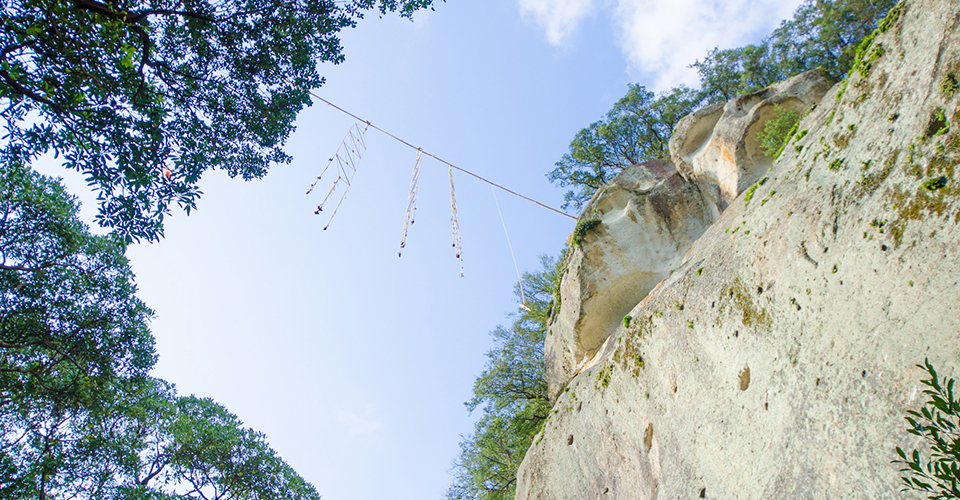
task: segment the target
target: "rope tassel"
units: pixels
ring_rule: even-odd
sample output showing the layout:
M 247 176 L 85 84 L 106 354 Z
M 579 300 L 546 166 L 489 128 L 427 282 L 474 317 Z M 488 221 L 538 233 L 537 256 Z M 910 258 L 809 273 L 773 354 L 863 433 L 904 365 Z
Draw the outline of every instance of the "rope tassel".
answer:
M 400 251 L 398 251 L 398 257 L 402 255 L 402 250 L 405 246 L 408 228 L 411 225 L 415 222 L 415 218 L 418 184 L 420 173 L 420 168 L 422 157 L 422 151 L 417 149 L 415 165 L 413 170 L 408 201 L 403 228 L 400 246 Z
M 369 123 L 361 130 L 356 122 L 348 131 L 337 150 L 333 158 L 330 158 L 326 166 L 305 194 L 310 194 L 330 167 L 335 164 L 338 175 L 327 194 L 314 213 L 318 215 L 342 181 L 346 186 L 335 208 L 323 230 L 327 230 L 343 201 L 355 175 L 359 163 L 366 149 L 365 134 L 369 127 Z
M 448 174 L 450 187 L 451 209 L 451 215 L 453 242 L 453 246 L 455 249 L 455 256 L 460 260 L 460 267 L 461 277 L 464 277 L 463 272 L 463 264 L 461 243 L 457 213 L 455 192 L 452 175 L 452 166 L 448 164 Z

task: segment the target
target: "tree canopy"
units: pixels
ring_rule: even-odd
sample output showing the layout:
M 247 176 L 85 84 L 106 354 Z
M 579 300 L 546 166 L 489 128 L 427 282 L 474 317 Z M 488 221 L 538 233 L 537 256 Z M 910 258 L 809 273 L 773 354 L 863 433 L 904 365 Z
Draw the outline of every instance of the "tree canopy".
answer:
M 62 158 L 65 166 L 85 174 L 87 182 L 99 190 L 101 224 L 112 227 L 124 240 L 160 238 L 163 217 L 176 205 L 189 212 L 199 198 L 198 182 L 205 169 L 219 169 L 248 180 L 263 176 L 271 164 L 291 161 L 281 147 L 292 131 L 295 115 L 310 102 L 308 90 L 324 83 L 316 67 L 322 62 L 339 63 L 344 58 L 337 33 L 354 25 L 366 10 L 395 11 L 408 18 L 434 0 L 125 0 L 106 2 L 95 0 L 5 0 L 0 24 L 0 116 L 4 128 L 0 146 L 0 168 L 26 165 L 49 151 Z
M 853 67 L 859 42 L 873 31 L 891 8 L 896 4 L 896 0 L 806 0 L 795 12 L 792 19 L 786 20 L 769 36 L 758 44 L 729 49 L 713 48 L 702 62 L 698 60 L 691 66 L 697 69 L 701 82 L 701 93 L 707 102 L 723 101 L 759 90 L 774 83 L 811 69 L 820 68 L 829 79 L 839 81 Z
M 147 375 L 157 359 L 148 325 L 152 312 L 135 296 L 136 288 L 124 253 L 125 245 L 114 236 L 92 236 L 77 218 L 78 204 L 58 183 L 23 167 L 10 166 L 0 170 L 0 414 L 0 498 L 13 500 L 66 498 L 95 499 L 215 499 L 238 498 L 317 500 L 317 492 L 272 451 L 261 434 L 244 427 L 238 418 L 210 399 L 178 396 L 173 385 Z
M 577 190 L 566 193 L 563 209 L 582 207 L 596 189 L 613 178 L 621 169 L 640 162 L 669 156 L 668 142 L 674 126 L 684 116 L 692 111 L 700 101 L 698 93 L 683 86 L 657 96 L 640 85 L 629 85 L 628 93 L 616 103 L 603 119 L 579 131 L 570 145 L 570 151 L 556 164 L 556 168 L 548 174 L 548 178 L 562 186 L 574 185 Z
M 872 32 L 897 0 L 806 0 L 795 12 L 792 19 L 786 20 L 769 36 L 758 44 L 736 48 L 711 50 L 703 61 L 693 62 L 701 82 L 697 90 L 681 86 L 656 95 L 638 84 L 630 85 L 627 94 L 617 102 L 604 118 L 579 131 L 570 143 L 569 150 L 546 176 L 562 187 L 571 186 L 575 189 L 566 192 L 563 208 L 579 210 L 598 188 L 611 180 L 622 168 L 653 159 L 669 157 L 668 142 L 673 128 L 681 118 L 703 104 L 726 101 L 761 89 L 809 69 L 821 68 L 828 78 L 838 81 L 850 70 L 855 60 L 857 47 L 861 40 Z
M 524 274 L 521 280 L 528 310 L 512 316 L 513 322 L 510 328 L 498 327 L 491 333 L 495 345 L 487 354 L 487 365 L 475 383 L 471 400 L 464 404 L 472 412 L 482 407 L 483 415 L 477 423 L 473 434 L 464 437 L 460 444 L 461 452 L 453 467 L 454 482 L 446 493 L 449 500 L 513 500 L 516 486 L 517 470 L 534 437 L 547 417 L 551 406 L 548 399 L 543 353 L 547 321 L 551 312 L 553 297 L 562 274 L 563 258 L 556 260 L 543 256 L 541 260 L 542 268 L 538 272 Z M 515 295 L 521 297 L 518 283 Z

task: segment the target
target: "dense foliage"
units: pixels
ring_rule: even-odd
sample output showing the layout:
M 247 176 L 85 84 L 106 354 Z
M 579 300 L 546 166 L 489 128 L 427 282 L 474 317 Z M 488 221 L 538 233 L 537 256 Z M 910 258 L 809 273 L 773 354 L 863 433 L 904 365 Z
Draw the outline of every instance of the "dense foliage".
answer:
M 730 49 L 715 49 L 709 52 L 706 58 L 693 64 L 699 73 L 703 98 L 710 103 L 724 101 L 759 90 L 771 84 L 807 70 L 821 68 L 829 79 L 839 81 L 852 68 L 859 42 L 873 31 L 891 8 L 896 4 L 896 0 L 806 0 L 795 12 L 792 19 L 783 21 L 779 27 L 759 44 Z
M 612 179 L 622 168 L 654 158 L 661 158 L 669 155 L 668 144 L 672 129 L 681 118 L 692 111 L 700 101 L 697 93 L 685 87 L 681 87 L 657 96 L 640 85 L 631 85 L 626 95 L 618 101 L 603 119 L 581 130 L 570 144 L 570 151 L 556 164 L 557 168 L 548 174 L 548 178 L 562 186 L 574 185 L 578 190 L 566 193 L 563 209 L 581 208 L 597 188 Z
M 471 412 L 481 408 L 483 413 L 472 435 L 464 437 L 460 444 L 461 452 L 453 468 L 454 482 L 447 493 L 447 498 L 453 500 L 509 500 L 514 498 L 518 468 L 526 452 L 550 410 L 543 360 L 543 347 L 553 296 L 562 274 L 563 259 L 556 261 L 547 257 L 541 257 L 542 269 L 534 273 L 523 273 L 522 284 L 528 310 L 512 315 L 513 323 L 509 328 L 499 327 L 491 332 L 495 346 L 487 354 L 487 365 L 473 387 L 473 398 L 465 404 Z M 518 285 L 515 296 L 521 297 Z
M 78 205 L 58 183 L 24 168 L 9 166 L 0 170 L 0 411 L 0 499 L 144 499 L 203 498 L 318 499 L 318 494 L 270 449 L 262 435 L 244 427 L 236 417 L 209 399 L 178 396 L 171 385 L 146 375 L 157 360 L 147 322 L 153 313 L 136 297 L 132 273 L 124 254 L 125 246 L 112 236 L 91 236 L 77 217 Z
M 908 474 L 901 478 L 905 484 L 904 491 L 911 489 L 925 493 L 930 500 L 949 499 L 960 499 L 960 412 L 960 400 L 954 392 L 955 379 L 941 381 L 928 359 L 923 365 L 916 365 L 928 372 L 930 378 L 920 382 L 929 387 L 922 392 L 929 397 L 920 411 L 908 411 L 908 432 L 924 439 L 929 451 L 924 453 L 916 449 L 911 452 L 906 452 L 897 446 L 896 451 L 901 459 L 896 461 L 904 466 L 900 471 Z
M 292 131 L 295 115 L 310 102 L 307 91 L 324 83 L 317 69 L 318 63 L 343 61 L 338 31 L 353 26 L 365 10 L 396 11 L 409 18 L 415 10 L 430 6 L 433 0 L 147 0 L 100 1 L 96 0 L 4 0 L 0 26 L 0 117 L 4 128 L 0 142 L 0 168 L 28 165 L 40 155 L 51 152 L 62 158 L 66 167 L 82 172 L 100 194 L 99 223 L 113 227 L 125 239 L 158 239 L 162 234 L 162 220 L 174 204 L 191 211 L 199 195 L 198 182 L 205 169 L 220 169 L 249 180 L 264 175 L 270 164 L 290 161 L 282 146 Z
M 773 111 L 773 115 L 764 125 L 763 129 L 759 132 L 757 137 L 760 143 L 761 148 L 767 156 L 773 157 L 778 156 L 785 143 L 792 134 L 794 128 L 801 118 L 800 113 L 790 109 L 775 105 Z
M 563 187 L 574 186 L 565 196 L 564 209 L 580 209 L 599 187 L 610 180 L 623 168 L 637 163 L 669 156 L 667 144 L 673 128 L 682 117 L 704 104 L 724 101 L 753 92 L 806 70 L 820 68 L 829 79 L 839 80 L 850 70 L 855 60 L 858 43 L 873 31 L 897 1 L 893 0 L 806 0 L 795 12 L 793 18 L 786 21 L 761 43 L 732 49 L 712 49 L 704 60 L 693 63 L 699 75 L 701 88 L 694 90 L 681 86 L 656 96 L 639 85 L 631 85 L 627 93 L 602 119 L 577 133 L 565 155 L 548 175 L 549 179 Z

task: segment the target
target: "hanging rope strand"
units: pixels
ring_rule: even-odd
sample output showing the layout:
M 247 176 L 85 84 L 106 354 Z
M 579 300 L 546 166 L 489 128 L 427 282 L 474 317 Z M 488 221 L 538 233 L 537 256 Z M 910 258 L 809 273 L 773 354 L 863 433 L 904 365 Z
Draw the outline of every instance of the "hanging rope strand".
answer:
M 329 168 L 336 161 L 338 175 L 323 201 L 319 204 L 315 213 L 319 214 L 342 181 L 347 185 L 335 208 L 323 230 L 327 230 L 343 201 L 351 184 L 362 156 L 366 149 L 364 134 L 366 133 L 368 126 L 361 131 L 356 123 L 349 130 L 334 155 L 329 161 L 327 165 L 308 190 L 307 194 L 311 193 Z
M 448 174 L 450 186 L 451 208 L 451 215 L 453 242 L 456 258 L 458 258 L 460 262 L 460 267 L 461 277 L 464 277 L 463 270 L 463 261 L 458 219 L 457 215 L 456 200 L 452 174 L 452 167 L 448 166 Z
M 417 147 L 410 143 L 374 125 L 369 121 L 361 118 L 319 96 L 312 91 L 306 90 L 310 95 L 331 107 L 357 120 L 397 141 L 430 157 L 455 169 L 473 177 L 487 184 L 500 189 L 513 195 L 533 203 L 543 208 L 572 219 L 576 220 L 577 217 L 570 215 L 507 188 L 499 184 L 493 182 L 465 169 L 459 167 Z
M 406 211 L 398 257 L 402 255 L 402 250 L 405 246 L 408 228 L 411 225 L 415 222 L 415 218 L 418 184 L 422 155 L 421 151 L 417 150 L 416 159 L 411 181 L 410 192 L 408 198 L 408 205 Z
M 516 269 L 521 297 L 521 308 L 529 312 L 530 310 L 525 304 L 525 296 L 521 276 L 510 241 L 508 233 L 496 195 L 495 191 L 492 186 L 491 189 L 503 227 L 513 261 Z
M 367 131 L 368 125 L 360 132 L 358 125 L 355 123 L 348 131 L 337 150 L 335 156 L 330 158 L 328 163 L 305 194 L 310 194 L 335 160 L 339 158 L 348 140 L 352 141 L 355 146 L 359 145 L 358 151 L 355 163 L 358 163 L 366 147 L 364 135 Z

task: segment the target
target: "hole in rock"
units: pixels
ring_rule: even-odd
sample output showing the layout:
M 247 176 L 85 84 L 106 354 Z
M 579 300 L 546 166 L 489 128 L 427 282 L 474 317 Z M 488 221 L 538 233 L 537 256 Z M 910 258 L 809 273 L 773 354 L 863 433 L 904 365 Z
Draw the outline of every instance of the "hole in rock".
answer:
M 750 381 L 750 369 L 746 364 L 739 374 L 739 386 L 741 391 L 745 391 L 749 387 Z

